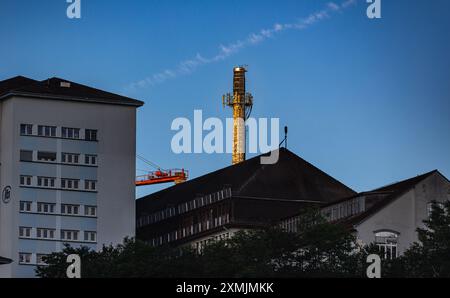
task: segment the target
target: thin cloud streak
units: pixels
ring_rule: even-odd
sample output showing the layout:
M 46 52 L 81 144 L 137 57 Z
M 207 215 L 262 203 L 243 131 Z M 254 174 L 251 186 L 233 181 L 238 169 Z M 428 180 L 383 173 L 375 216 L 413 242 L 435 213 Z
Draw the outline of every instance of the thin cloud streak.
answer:
M 154 74 L 139 81 L 130 84 L 127 89 L 135 90 L 141 88 L 145 88 L 160 84 L 183 75 L 188 75 L 194 72 L 200 66 L 222 61 L 248 47 L 257 45 L 274 36 L 282 32 L 290 30 L 303 30 L 323 20 L 328 18 L 333 14 L 338 13 L 355 4 L 357 0 L 345 0 L 338 5 L 334 2 L 330 2 L 321 10 L 315 12 L 302 19 L 297 22 L 284 24 L 276 23 L 270 28 L 261 30 L 257 33 L 251 33 L 247 38 L 225 45 L 219 45 L 219 52 L 215 55 L 211 57 L 204 57 L 199 53 L 193 58 L 180 62 L 176 67 Z

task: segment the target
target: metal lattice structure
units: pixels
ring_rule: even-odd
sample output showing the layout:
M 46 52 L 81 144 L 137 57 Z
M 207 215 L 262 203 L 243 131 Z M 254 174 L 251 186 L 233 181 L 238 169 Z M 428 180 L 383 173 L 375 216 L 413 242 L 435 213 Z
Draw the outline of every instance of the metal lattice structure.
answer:
M 253 105 L 253 97 L 250 93 L 246 93 L 246 83 L 245 74 L 247 71 L 245 67 L 241 66 L 233 69 L 234 76 L 233 77 L 233 93 L 228 93 L 224 95 L 222 100 L 224 106 L 232 107 L 233 111 L 233 136 L 232 159 L 232 164 L 236 164 L 245 161 L 246 139 L 245 122 L 250 116 Z

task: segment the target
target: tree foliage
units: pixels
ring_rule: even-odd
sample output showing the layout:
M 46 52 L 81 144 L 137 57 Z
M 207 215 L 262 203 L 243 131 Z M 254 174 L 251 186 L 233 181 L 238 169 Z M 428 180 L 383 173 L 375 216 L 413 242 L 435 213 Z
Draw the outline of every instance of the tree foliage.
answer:
M 191 247 L 178 248 L 167 246 L 153 247 L 134 239 L 125 239 L 123 244 L 116 246 L 106 246 L 96 252 L 85 247 L 77 248 L 66 246 L 63 251 L 49 255 L 45 260 L 49 266 L 38 266 L 37 275 L 41 277 L 58 278 L 65 277 L 67 266 L 66 259 L 69 254 L 80 254 L 82 277 L 175 277 L 179 278 L 214 277 L 222 278 L 273 277 L 365 277 L 367 265 L 366 261 L 367 255 L 379 252 L 376 244 L 360 247 L 353 232 L 343 225 L 328 223 L 317 210 L 310 210 L 302 216 L 298 229 L 300 233 L 289 233 L 275 227 L 264 229 L 237 232 L 231 239 L 216 241 L 207 244 L 200 253 Z M 383 260 L 382 277 L 450 277 L 450 231 L 449 202 L 443 207 L 436 204 L 430 219 L 423 222 L 425 227 L 417 230 L 420 242 L 414 244 L 399 258 L 392 260 Z
M 409 249 L 405 251 L 403 255 L 398 258 L 386 263 L 384 268 L 387 276 L 392 277 L 432 278 L 446 278 L 450 277 L 450 201 L 443 203 L 432 202 L 432 211 L 429 219 L 424 220 L 424 227 L 417 229 L 419 242 L 413 243 Z

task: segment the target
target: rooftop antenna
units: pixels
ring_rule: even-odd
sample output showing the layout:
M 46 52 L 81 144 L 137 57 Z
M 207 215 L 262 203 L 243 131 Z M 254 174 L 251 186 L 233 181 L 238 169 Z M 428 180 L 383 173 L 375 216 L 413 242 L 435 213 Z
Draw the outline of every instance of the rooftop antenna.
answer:
M 279 145 L 280 148 L 284 142 L 285 149 L 287 149 L 288 133 L 288 126 L 285 126 L 284 129 L 285 136 L 284 138 Z

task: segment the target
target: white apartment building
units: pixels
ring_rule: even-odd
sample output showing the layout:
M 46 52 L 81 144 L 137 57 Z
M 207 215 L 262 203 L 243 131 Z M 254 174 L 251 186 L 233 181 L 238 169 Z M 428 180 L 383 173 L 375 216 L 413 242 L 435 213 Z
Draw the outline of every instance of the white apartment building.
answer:
M 99 249 L 104 245 L 121 243 L 125 236 L 135 236 L 135 168 L 136 110 L 143 102 L 103 91 L 57 78 L 37 81 L 22 77 L 16 77 L 0 82 L 0 190 L 2 194 L 0 205 L 0 256 L 13 260 L 12 264 L 0 265 L 0 277 L 34 277 L 36 265 L 43 265 L 42 257 L 63 248 L 65 243 L 75 246 L 87 246 L 93 249 Z

